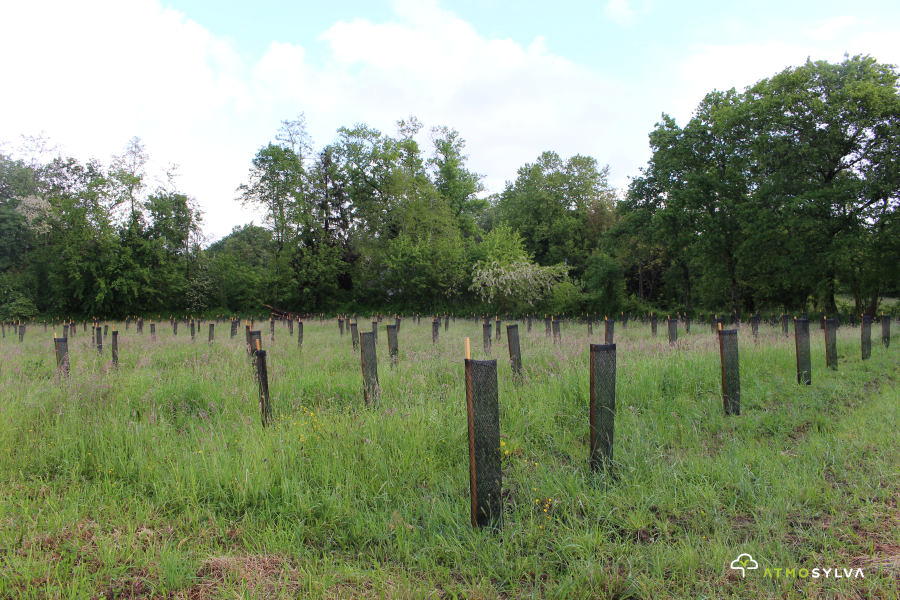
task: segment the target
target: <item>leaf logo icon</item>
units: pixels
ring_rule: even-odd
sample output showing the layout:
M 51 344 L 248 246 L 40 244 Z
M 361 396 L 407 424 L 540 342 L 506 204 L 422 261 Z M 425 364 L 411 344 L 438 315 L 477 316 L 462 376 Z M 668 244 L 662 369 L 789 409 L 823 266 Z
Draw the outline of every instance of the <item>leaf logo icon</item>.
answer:
M 742 574 L 742 579 L 746 574 L 746 570 L 753 570 L 758 569 L 758 563 L 754 560 L 750 554 L 742 553 L 735 560 L 730 563 L 730 568 L 734 570 L 740 570 Z

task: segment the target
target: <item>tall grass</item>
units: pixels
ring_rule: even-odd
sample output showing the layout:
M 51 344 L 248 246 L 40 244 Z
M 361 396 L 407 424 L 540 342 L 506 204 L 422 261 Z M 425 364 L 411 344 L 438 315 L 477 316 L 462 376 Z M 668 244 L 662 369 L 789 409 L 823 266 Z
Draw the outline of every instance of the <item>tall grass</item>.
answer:
M 0 463 L 6 499 L 0 513 L 5 576 L 0 591 L 8 597 L 88 597 L 101 594 L 159 595 L 361 597 L 687 597 L 897 594 L 898 539 L 898 365 L 897 345 L 885 350 L 874 327 L 872 360 L 860 361 L 859 329 L 839 329 L 839 370 L 826 370 L 823 332 L 813 330 L 813 386 L 797 385 L 793 340 L 764 324 L 756 341 L 747 325 L 740 331 L 741 416 L 723 415 L 718 343 L 708 326 L 696 324 L 673 346 L 638 321 L 616 329 L 618 356 L 614 468 L 592 475 L 588 463 L 588 344 L 602 342 L 600 327 L 589 340 L 586 325 L 565 324 L 557 346 L 538 323 L 530 333 L 519 327 L 525 375 L 519 382 L 512 377 L 505 340 L 493 343 L 492 356 L 498 360 L 505 514 L 500 532 L 474 530 L 469 524 L 468 465 L 462 355 L 464 337 L 472 337 L 473 357 L 482 359 L 480 323 L 458 320 L 432 345 L 430 323 L 402 322 L 399 363 L 391 366 L 383 326 L 379 338 L 380 400 L 372 407 L 364 406 L 359 356 L 334 322 L 306 322 L 303 349 L 280 323 L 271 342 L 268 323 L 261 323 L 275 422 L 263 429 L 252 365 L 241 332 L 230 340 L 226 323 L 217 327 L 216 341 L 207 344 L 205 326 L 192 342 L 186 327 L 157 326 L 157 340 L 119 324 L 119 367 L 111 368 L 108 347 L 99 355 L 83 330 L 70 340 L 71 377 L 56 374 L 52 335 L 30 330 L 22 344 L 8 336 L 0 345 Z M 764 568 L 852 564 L 865 567 L 865 579 L 764 578 Z M 761 569 L 742 579 L 728 564 L 742 552 L 753 554 Z

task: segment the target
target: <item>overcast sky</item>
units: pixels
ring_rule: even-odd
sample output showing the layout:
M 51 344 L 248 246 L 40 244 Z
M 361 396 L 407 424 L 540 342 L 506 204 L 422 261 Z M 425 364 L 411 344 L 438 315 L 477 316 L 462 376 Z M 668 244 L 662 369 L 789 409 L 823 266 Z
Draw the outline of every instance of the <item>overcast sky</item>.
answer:
M 45 132 L 70 155 L 107 161 L 135 135 L 144 140 L 156 174 L 168 163 L 180 164 L 180 189 L 197 198 L 205 211 L 206 231 L 214 240 L 255 217 L 234 201 L 236 186 L 245 181 L 253 154 L 273 138 L 280 122 L 304 111 L 317 148 L 332 141 L 339 126 L 366 123 L 394 135 L 396 120 L 415 114 L 426 126 L 451 125 L 466 139 L 471 169 L 483 174 L 489 191 L 500 191 L 521 165 L 552 149 L 564 157 L 586 153 L 611 166 L 612 183 L 623 188 L 650 156 L 646 137 L 664 111 L 683 124 L 704 95 L 714 89 L 743 88 L 807 59 L 840 61 L 844 54 L 869 54 L 882 62 L 900 64 L 900 1 L 834 1 L 678 2 L 662 0 L 557 1 L 516 0 L 295 2 L 216 0 L 71 0 L 64 2 L 5 2 L 0 10 L 4 92 L 0 96 L 0 138 L 16 146 L 20 136 Z

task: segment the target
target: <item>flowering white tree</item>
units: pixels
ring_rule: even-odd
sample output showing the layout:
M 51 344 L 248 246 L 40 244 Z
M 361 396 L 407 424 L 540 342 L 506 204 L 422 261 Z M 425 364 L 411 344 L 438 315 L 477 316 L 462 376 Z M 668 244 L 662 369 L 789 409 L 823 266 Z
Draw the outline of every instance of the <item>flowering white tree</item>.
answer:
M 50 203 L 42 197 L 35 195 L 30 195 L 19 199 L 19 203 L 15 210 L 24 217 L 27 223 L 29 228 L 37 234 L 44 234 L 50 232 L 50 225 L 47 220 L 50 212 Z
M 527 303 L 531 306 L 550 292 L 553 284 L 566 276 L 569 269 L 564 265 L 557 265 L 542 267 L 526 260 L 518 260 L 502 266 L 498 261 L 486 262 L 480 261 L 473 267 L 473 283 L 469 289 L 479 294 L 482 300 L 491 303 L 498 300 L 500 310 L 505 310 L 511 304 Z

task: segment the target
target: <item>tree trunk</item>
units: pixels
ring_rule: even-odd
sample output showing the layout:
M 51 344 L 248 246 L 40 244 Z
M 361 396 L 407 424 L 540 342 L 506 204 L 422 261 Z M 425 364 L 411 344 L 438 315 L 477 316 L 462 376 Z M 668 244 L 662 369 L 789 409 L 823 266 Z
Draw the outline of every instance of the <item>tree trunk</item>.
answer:
M 639 261 L 639 297 L 642 302 L 644 298 L 643 295 L 643 261 Z
M 686 310 L 690 311 L 692 309 L 691 302 L 691 282 L 688 267 L 686 263 L 682 263 L 682 268 L 685 279 L 686 287 Z

